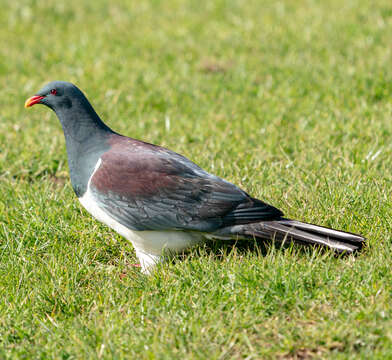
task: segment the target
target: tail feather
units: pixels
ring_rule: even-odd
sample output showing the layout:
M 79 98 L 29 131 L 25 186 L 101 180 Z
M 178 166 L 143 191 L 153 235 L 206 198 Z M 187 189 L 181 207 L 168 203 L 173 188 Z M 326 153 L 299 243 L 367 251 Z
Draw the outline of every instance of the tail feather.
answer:
M 288 226 L 300 229 L 302 230 L 327 236 L 331 238 L 336 238 L 354 244 L 363 244 L 365 238 L 359 235 L 348 232 L 341 231 L 321 226 L 302 222 L 295 220 L 287 219 L 283 219 L 279 222 Z
M 329 234 L 325 234 L 325 231 L 316 231 L 319 229 L 312 228 L 312 232 L 304 230 L 296 227 L 281 223 L 277 221 L 273 221 L 263 225 L 268 230 L 270 230 L 270 235 L 280 240 L 285 240 L 285 239 L 304 244 L 320 245 L 335 249 L 339 252 L 353 252 L 358 249 L 358 245 L 353 244 L 342 236 L 333 236 Z M 336 233 L 338 231 L 332 230 Z
M 229 233 L 233 236 L 249 238 L 251 237 L 282 242 L 286 241 L 292 241 L 296 243 L 312 245 L 318 245 L 331 248 L 339 252 L 346 252 L 351 253 L 361 249 L 366 239 L 359 235 L 302 222 L 296 220 L 286 219 L 282 219 L 271 221 L 266 221 L 235 226 L 223 229 L 215 235 L 228 235 Z

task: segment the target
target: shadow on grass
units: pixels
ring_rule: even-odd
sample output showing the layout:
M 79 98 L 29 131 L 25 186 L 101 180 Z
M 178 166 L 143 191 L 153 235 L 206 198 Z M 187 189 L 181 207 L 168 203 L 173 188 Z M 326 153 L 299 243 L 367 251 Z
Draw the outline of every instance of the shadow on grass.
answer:
M 207 240 L 202 246 L 197 246 L 189 251 L 178 254 L 173 258 L 174 262 L 184 260 L 194 256 L 198 257 L 202 257 L 206 256 L 211 257 L 219 261 L 223 260 L 232 253 L 234 253 L 238 256 L 245 256 L 251 254 L 257 254 L 261 256 L 266 256 L 273 251 L 291 252 L 294 251 L 298 254 L 309 255 L 309 252 L 315 253 L 315 255 L 324 255 L 329 253 L 335 258 L 343 258 L 353 254 L 345 252 L 338 252 L 326 247 L 309 244 L 299 244 L 289 240 L 283 242 L 256 239 L 252 240 Z M 353 255 L 359 255 L 364 251 L 357 251 Z

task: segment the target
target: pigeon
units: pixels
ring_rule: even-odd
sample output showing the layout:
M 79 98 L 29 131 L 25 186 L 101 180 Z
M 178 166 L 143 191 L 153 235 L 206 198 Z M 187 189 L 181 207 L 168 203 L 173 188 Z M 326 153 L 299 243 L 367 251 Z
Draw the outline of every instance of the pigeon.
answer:
M 365 238 L 359 235 L 286 218 L 280 210 L 254 197 L 235 185 L 204 170 L 184 156 L 163 147 L 121 135 L 110 129 L 100 118 L 81 90 L 70 82 L 52 81 L 25 102 L 25 108 L 38 104 L 46 105 L 55 112 L 62 126 L 65 137 L 71 183 L 74 191 L 80 202 L 91 215 L 111 228 L 132 243 L 144 273 L 151 273 L 156 265 L 171 257 L 207 240 L 227 239 L 250 240 L 259 239 L 278 243 L 291 242 L 330 248 L 339 253 L 353 253 L 362 248 Z

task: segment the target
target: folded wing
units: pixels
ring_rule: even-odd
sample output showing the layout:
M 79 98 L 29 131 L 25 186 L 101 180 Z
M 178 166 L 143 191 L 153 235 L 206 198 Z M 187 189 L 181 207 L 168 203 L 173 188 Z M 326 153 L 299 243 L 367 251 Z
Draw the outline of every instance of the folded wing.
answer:
M 206 172 L 190 161 L 180 155 L 163 148 L 140 142 L 134 143 L 127 142 L 114 147 L 102 156 L 100 165 L 93 175 L 90 182 L 90 189 L 99 206 L 115 219 L 123 225 L 134 230 L 167 230 L 172 229 L 191 230 L 209 232 L 217 230 L 221 227 L 258 221 L 279 219 L 282 214 L 279 210 L 259 200 L 252 198 L 238 187 L 222 179 Z

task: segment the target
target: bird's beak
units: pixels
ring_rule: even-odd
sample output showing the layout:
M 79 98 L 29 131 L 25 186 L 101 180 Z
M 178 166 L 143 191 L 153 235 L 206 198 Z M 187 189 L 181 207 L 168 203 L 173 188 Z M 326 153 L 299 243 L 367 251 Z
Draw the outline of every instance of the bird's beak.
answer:
M 35 95 L 26 100 L 25 105 L 24 103 L 25 108 L 31 107 L 32 106 L 38 103 L 44 98 L 44 96 L 36 95 Z

